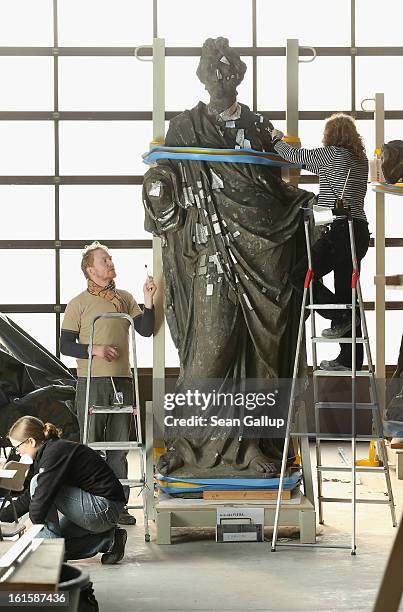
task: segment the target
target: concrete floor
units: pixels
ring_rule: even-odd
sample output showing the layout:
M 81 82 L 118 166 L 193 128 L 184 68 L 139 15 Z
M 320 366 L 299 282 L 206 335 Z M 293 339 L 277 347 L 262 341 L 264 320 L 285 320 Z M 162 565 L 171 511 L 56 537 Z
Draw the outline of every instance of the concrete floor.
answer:
M 348 550 L 278 548 L 277 553 L 270 553 L 269 543 L 215 544 L 213 530 L 175 530 L 179 535 L 171 546 L 158 546 L 153 542 L 145 544 L 141 523 L 141 512 L 135 512 L 140 526 L 128 527 L 128 541 L 125 559 L 117 566 L 101 566 L 99 556 L 78 564 L 90 572 L 101 612 L 121 612 L 131 610 L 138 612 L 205 611 L 215 612 L 240 611 L 302 611 L 329 612 L 341 610 L 368 611 L 372 608 L 396 530 L 392 528 L 389 507 L 382 505 L 358 505 L 357 557 L 352 557 Z M 325 506 L 325 526 L 318 527 L 318 541 L 325 543 L 348 543 L 351 519 L 348 505 L 332 503 Z M 378 474 L 360 474 L 361 483 L 357 488 L 358 496 L 367 497 L 382 496 L 386 490 L 383 477 Z M 325 494 L 343 497 L 352 494 L 348 474 L 332 472 L 323 477 L 338 480 L 326 483 Z M 403 494 L 403 481 L 397 481 L 392 469 L 392 479 L 398 518 L 402 514 Z M 323 462 L 328 465 L 342 465 L 336 444 L 326 446 Z M 364 457 L 368 446 L 363 445 L 358 457 Z M 152 524 L 152 538 L 156 532 Z

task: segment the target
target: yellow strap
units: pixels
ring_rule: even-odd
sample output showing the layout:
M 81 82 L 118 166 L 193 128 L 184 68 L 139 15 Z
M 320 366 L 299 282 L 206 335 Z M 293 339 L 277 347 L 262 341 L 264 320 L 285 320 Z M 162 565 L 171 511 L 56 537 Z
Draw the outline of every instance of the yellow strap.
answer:
M 301 142 L 299 137 L 297 136 L 285 135 L 283 138 L 284 141 L 288 143 L 299 143 Z

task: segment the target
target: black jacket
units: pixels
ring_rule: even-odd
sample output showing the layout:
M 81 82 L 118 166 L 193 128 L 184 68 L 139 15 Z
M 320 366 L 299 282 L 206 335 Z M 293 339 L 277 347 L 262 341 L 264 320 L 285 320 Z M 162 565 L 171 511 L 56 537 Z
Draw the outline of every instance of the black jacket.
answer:
M 79 488 L 92 494 L 116 501 L 125 501 L 123 487 L 110 468 L 97 452 L 82 444 L 62 439 L 51 439 L 44 443 L 37 452 L 31 471 L 31 477 L 39 473 L 37 487 L 31 499 L 30 495 L 29 486 L 15 502 L 15 506 L 18 518 L 28 512 L 32 523 L 37 524 L 44 523 L 50 507 L 62 486 L 67 485 Z M 11 507 L 10 505 L 1 512 L 0 519 L 5 522 L 12 522 L 14 518 Z

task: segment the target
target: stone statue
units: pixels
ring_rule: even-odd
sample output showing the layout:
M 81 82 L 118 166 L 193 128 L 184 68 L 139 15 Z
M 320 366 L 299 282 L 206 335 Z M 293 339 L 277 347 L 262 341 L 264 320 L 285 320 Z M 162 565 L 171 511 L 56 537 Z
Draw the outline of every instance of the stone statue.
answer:
M 382 152 L 382 170 L 387 183 L 394 184 L 403 180 L 403 141 L 399 140 L 395 140 L 383 145 Z
M 164 275 L 166 283 L 165 315 L 180 358 L 178 389 L 194 388 L 213 379 L 229 382 L 252 379 L 262 380 L 292 377 L 300 303 L 287 282 L 287 274 L 305 250 L 300 209 L 313 199 L 311 194 L 281 181 L 279 167 L 212 161 L 163 159 L 144 176 L 143 199 L 146 213 L 145 228 L 162 239 Z M 172 119 L 164 145 L 174 147 L 206 147 L 218 149 L 250 148 L 259 151 L 271 152 L 271 122 L 237 101 L 237 90 L 247 67 L 225 38 L 205 40 L 197 74 L 211 96 L 208 105 L 201 102 Z M 207 427 L 200 431 L 165 428 L 167 452 L 160 457 L 157 468 L 161 474 L 220 477 L 246 475 L 250 477 L 270 476 L 278 472 L 283 443 L 282 439 L 247 438 L 242 429 L 229 432 L 216 427 Z

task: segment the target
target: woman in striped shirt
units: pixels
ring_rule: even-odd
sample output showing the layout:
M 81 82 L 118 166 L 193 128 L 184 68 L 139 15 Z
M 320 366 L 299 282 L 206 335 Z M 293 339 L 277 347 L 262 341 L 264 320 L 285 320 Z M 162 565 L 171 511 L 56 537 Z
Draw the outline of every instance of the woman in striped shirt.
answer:
M 298 164 L 319 176 L 319 188 L 318 205 L 334 207 L 335 200 L 341 197 L 344 185 L 346 184 L 343 196 L 344 203 L 349 207 L 354 221 L 354 232 L 358 263 L 362 260 L 368 250 L 370 237 L 364 206 L 368 177 L 368 162 L 361 136 L 357 132 L 354 121 L 350 116 L 343 114 L 334 114 L 326 121 L 322 140 L 324 147 L 309 149 L 296 149 L 282 141 L 283 133 L 276 129 L 272 131 L 274 149 L 286 160 Z M 351 303 L 351 287 L 352 263 L 347 218 L 333 220 L 329 230 L 312 247 L 314 301 L 318 304 Z M 331 327 L 323 331 L 322 335 L 328 338 L 338 338 L 351 336 L 351 312 L 340 310 L 318 310 L 322 316 L 331 320 Z M 341 343 L 339 356 L 333 360 L 321 362 L 320 367 L 326 370 L 352 370 L 351 344 Z M 294 288 L 302 292 L 307 268 L 307 257 L 292 270 L 289 279 Z M 323 284 L 321 279 L 333 270 L 335 292 L 333 293 Z M 361 369 L 363 360 L 363 344 L 357 344 L 357 369 Z M 361 335 L 360 321 L 358 317 L 357 336 Z

